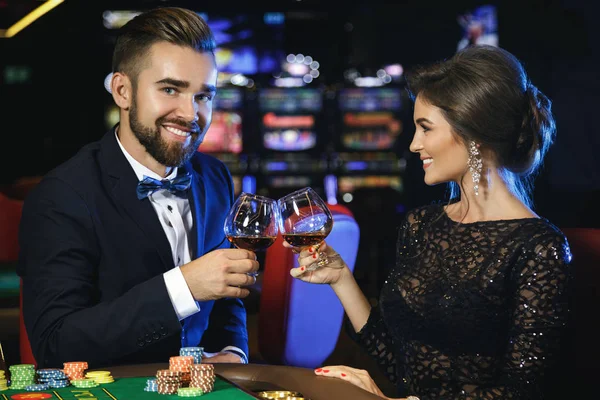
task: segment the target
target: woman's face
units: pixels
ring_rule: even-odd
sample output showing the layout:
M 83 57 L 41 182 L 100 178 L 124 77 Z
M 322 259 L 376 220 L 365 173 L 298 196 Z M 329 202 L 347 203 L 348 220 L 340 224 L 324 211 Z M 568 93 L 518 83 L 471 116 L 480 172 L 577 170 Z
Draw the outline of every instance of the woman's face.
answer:
M 434 185 L 451 181 L 460 183 L 467 170 L 467 163 L 469 156 L 466 145 L 454 134 L 450 125 L 444 118 L 441 110 L 425 101 L 419 94 L 415 100 L 414 119 L 416 130 L 410 146 L 411 151 L 420 155 L 425 173 L 424 181 L 428 185 Z

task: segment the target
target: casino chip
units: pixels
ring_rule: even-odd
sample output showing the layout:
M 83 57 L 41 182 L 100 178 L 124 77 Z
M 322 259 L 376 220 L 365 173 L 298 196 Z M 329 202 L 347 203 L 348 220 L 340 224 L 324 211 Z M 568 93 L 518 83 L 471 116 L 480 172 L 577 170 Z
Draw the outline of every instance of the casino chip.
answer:
M 180 350 L 180 356 L 192 356 L 194 359 L 194 364 L 198 364 L 201 363 L 203 355 L 203 347 L 181 347 Z
M 114 378 L 112 376 L 110 371 L 91 371 L 85 374 L 86 378 L 91 379 L 93 379 L 96 383 L 101 384 L 107 384 L 112 383 L 114 382 Z
M 35 375 L 36 377 L 35 366 L 32 364 L 17 364 L 9 367 L 11 375 L 10 385 L 10 389 L 20 390 L 24 390 L 27 386 L 35 384 Z
M 85 370 L 88 369 L 88 363 L 81 361 L 74 361 L 70 362 L 65 362 L 63 371 L 67 376 L 70 381 L 76 380 L 80 380 L 85 378 L 84 373 Z
M 8 390 L 8 382 L 5 376 L 5 372 L 4 370 L 0 370 L 0 391 L 3 391 Z
M 149 392 L 156 392 L 160 394 L 176 394 L 180 397 L 197 397 L 213 391 L 215 380 L 214 365 L 201 363 L 203 352 L 203 347 L 181 347 L 179 356 L 173 356 L 169 358 L 169 369 L 164 369 L 156 371 L 156 379 L 148 379 L 144 391 Z
M 157 381 L 156 379 L 148 379 L 145 387 L 144 390 L 148 392 L 158 392 L 158 388 Z
M 99 386 L 99 384 L 93 379 L 83 378 L 85 379 L 79 379 L 71 380 L 71 385 L 72 385 L 78 388 L 93 388 Z
M 42 391 L 50 389 L 48 388 L 50 387 L 46 384 L 32 384 L 34 385 L 29 385 L 25 387 L 25 390 L 28 391 Z
M 168 369 L 161 369 L 163 370 L 158 370 L 156 374 L 157 390 L 159 394 L 176 394 L 178 389 L 182 386 L 181 381 L 181 372 L 175 371 Z
M 214 384 L 215 380 L 214 367 L 212 364 L 195 364 L 190 367 L 191 375 L 191 381 L 189 387 L 192 388 L 197 388 L 201 389 L 204 393 L 208 393 L 214 391 Z
M 38 383 L 48 385 L 49 388 L 63 388 L 69 386 L 70 384 L 68 377 L 63 371 L 59 369 L 53 369 L 49 368 L 45 369 L 37 369 Z
M 177 390 L 177 395 L 181 397 L 194 397 L 201 396 L 205 393 L 201 390 L 203 389 L 188 387 L 182 387 Z

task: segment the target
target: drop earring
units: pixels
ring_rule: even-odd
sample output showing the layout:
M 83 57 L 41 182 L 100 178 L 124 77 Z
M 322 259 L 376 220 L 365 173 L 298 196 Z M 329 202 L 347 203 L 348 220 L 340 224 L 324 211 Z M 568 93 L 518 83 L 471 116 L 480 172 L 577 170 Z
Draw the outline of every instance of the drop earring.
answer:
M 479 149 L 480 145 L 473 141 L 469 142 L 469 158 L 467 164 L 472 175 L 474 186 L 474 191 L 476 196 L 480 195 L 479 194 L 479 185 L 482 169 L 482 161 Z

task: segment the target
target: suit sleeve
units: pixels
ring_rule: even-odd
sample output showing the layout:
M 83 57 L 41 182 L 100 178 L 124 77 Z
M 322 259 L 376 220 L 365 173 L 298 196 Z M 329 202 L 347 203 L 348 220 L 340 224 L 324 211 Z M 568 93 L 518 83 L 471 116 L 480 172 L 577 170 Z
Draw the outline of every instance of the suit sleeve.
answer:
M 246 311 L 242 300 L 234 298 L 216 300 L 214 306 L 210 315 L 209 326 L 202 339 L 202 346 L 211 352 L 216 352 L 220 351 L 227 346 L 235 346 L 242 350 L 249 358 L 248 338 L 246 326 Z
M 248 338 L 246 320 L 246 312 L 244 304 L 241 299 L 233 298 L 224 298 L 216 301 L 210 316 L 208 328 L 203 337 L 202 344 L 208 351 L 219 351 L 227 346 L 235 346 L 242 350 L 249 358 Z M 233 182 L 230 173 L 223 164 L 222 170 L 227 183 L 229 203 L 229 208 L 233 204 L 234 198 Z M 225 248 L 229 248 L 232 246 L 227 240 L 220 247 Z M 225 216 L 228 210 L 227 208 L 224 215 Z
M 121 296 L 108 301 L 99 302 L 100 295 L 97 285 L 98 267 L 101 261 L 101 254 L 95 232 L 92 214 L 86 203 L 68 184 L 57 179 L 47 179 L 40 183 L 25 202 L 20 229 L 20 246 L 19 273 L 23 281 L 23 310 L 27 331 L 38 366 L 61 366 L 64 361 L 83 360 L 95 365 L 106 364 L 164 339 L 180 330 L 180 325 L 169 298 L 162 275 L 157 276 L 135 286 Z

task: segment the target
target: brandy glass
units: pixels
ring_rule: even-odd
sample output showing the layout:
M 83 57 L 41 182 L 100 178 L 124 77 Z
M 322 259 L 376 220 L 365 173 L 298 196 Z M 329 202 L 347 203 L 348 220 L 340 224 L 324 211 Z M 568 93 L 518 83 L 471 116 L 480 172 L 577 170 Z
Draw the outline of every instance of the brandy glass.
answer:
M 331 212 L 323 199 L 309 186 L 291 193 L 283 197 L 278 200 L 279 220 L 279 229 L 285 241 L 295 248 L 300 249 L 307 247 L 314 246 L 322 242 L 329 234 L 333 226 L 333 218 Z
M 250 250 L 255 252 L 265 250 L 275 242 L 278 233 L 277 220 L 277 204 L 275 200 L 254 194 L 244 193 L 240 194 L 230 210 L 225 221 L 224 228 L 224 232 L 228 240 L 238 248 L 243 249 Z

